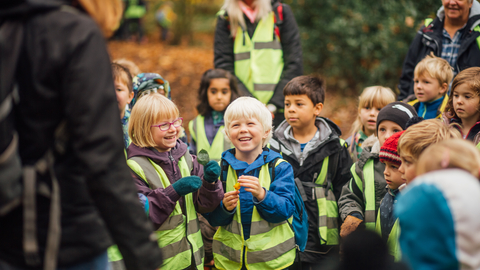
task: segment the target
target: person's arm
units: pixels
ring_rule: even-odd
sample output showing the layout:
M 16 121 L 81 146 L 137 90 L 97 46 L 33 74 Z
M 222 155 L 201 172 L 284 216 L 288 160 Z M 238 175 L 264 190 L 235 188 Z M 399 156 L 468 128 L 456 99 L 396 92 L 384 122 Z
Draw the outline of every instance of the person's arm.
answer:
M 161 253 L 157 243 L 150 237 L 153 229 L 140 205 L 134 183 L 125 160 L 122 131 L 109 58 L 104 37 L 93 20 L 83 15 L 79 23 L 75 25 L 69 25 L 65 40 L 79 40 L 75 43 L 69 43 L 65 53 L 65 63 L 60 71 L 62 78 L 62 93 L 61 102 L 65 115 L 69 137 L 73 151 L 78 159 L 78 164 L 85 176 L 85 183 L 90 195 L 102 218 L 112 237 L 123 257 L 127 269 L 141 269 L 150 270 L 158 268 L 161 264 Z M 69 39 L 68 34 L 76 38 Z
M 258 201 L 254 196 L 253 200 L 255 205 L 262 218 L 271 223 L 277 223 L 286 220 L 293 215 L 295 210 L 294 197 L 295 186 L 292 166 L 287 162 L 282 162 L 275 167 L 275 179 L 272 180 L 268 191 L 266 191 L 265 196 L 262 201 Z
M 174 190 L 173 185 L 171 185 L 164 189 L 162 188 L 158 188 L 154 190 L 150 189 L 145 181 L 133 175 L 134 179 L 138 192 L 144 195 L 148 198 L 149 204 L 149 217 L 153 224 L 155 230 L 159 228 L 166 220 L 174 210 L 177 202 L 181 196 Z
M 410 46 L 406 56 L 404 60 L 402 68 L 402 72 L 398 86 L 397 86 L 400 92 L 396 100 L 402 100 L 406 98 L 410 95 L 414 93 L 413 89 L 414 81 L 413 83 L 414 75 L 414 69 L 417 64 L 418 54 L 422 45 L 422 30 L 419 30 Z
M 364 216 L 365 203 L 363 197 L 363 192 L 358 186 L 355 180 L 355 176 L 359 176 L 359 180 L 364 175 L 357 175 L 357 173 L 353 171 L 355 168 L 356 164 L 353 164 L 352 167 L 352 176 L 351 180 L 346 183 L 342 188 L 341 194 L 338 200 L 338 207 L 340 216 L 343 221 L 347 216 L 352 215 L 362 220 Z
M 234 215 L 237 211 L 237 207 L 235 207 L 232 211 L 228 211 L 224 206 L 222 201 L 212 212 L 201 214 L 209 221 L 210 225 L 215 227 L 218 226 L 226 226 L 230 224 L 233 220 Z
M 235 75 L 234 64 L 234 46 L 233 39 L 230 35 L 229 25 L 229 21 L 222 16 L 217 16 L 217 22 L 215 31 L 214 42 L 214 67 L 222 69 L 229 71 L 233 75 Z M 252 96 L 244 84 L 236 77 L 240 96 Z
M 197 212 L 202 213 L 206 213 L 214 211 L 218 207 L 224 196 L 222 184 L 218 179 L 214 182 L 210 183 L 204 179 L 204 166 L 200 165 L 197 160 L 197 157 L 193 155 L 192 158 L 193 164 L 192 175 L 199 176 L 202 180 L 202 185 L 198 192 L 194 193 L 194 199 Z
M 279 28 L 280 34 L 280 38 L 283 54 L 284 66 L 280 80 L 277 84 L 270 102 L 279 108 L 284 108 L 284 101 L 283 90 L 286 84 L 292 79 L 303 74 L 303 67 L 302 52 L 300 34 L 295 18 L 291 9 L 287 4 L 283 4 L 283 13 L 284 19 L 282 24 Z

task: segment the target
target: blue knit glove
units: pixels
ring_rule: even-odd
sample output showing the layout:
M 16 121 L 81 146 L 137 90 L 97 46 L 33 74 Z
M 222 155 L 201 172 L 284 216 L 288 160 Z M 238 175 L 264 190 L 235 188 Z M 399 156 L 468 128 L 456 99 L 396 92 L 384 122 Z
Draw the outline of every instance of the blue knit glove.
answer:
M 214 183 L 217 179 L 219 179 L 221 169 L 219 165 L 216 161 L 210 160 L 204 167 L 204 180 L 210 183 Z
M 184 196 L 192 192 L 196 191 L 200 188 L 202 184 L 202 180 L 197 176 L 188 176 L 180 179 L 176 182 L 172 184 L 172 185 L 174 189 L 180 196 Z

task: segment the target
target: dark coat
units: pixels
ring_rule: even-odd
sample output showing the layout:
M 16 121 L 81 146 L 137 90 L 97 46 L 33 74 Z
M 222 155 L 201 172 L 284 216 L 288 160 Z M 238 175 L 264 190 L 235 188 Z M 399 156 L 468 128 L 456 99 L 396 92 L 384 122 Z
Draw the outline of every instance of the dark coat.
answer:
M 84 13 L 60 10 L 32 16 L 25 22 L 24 41 L 16 76 L 19 88 L 20 102 L 14 109 L 16 127 L 18 131 L 20 156 L 24 164 L 34 164 L 54 143 L 54 131 L 61 121 L 65 121 L 68 135 L 65 154 L 57 154 L 54 167 L 60 185 L 61 209 L 61 237 L 58 258 L 58 267 L 69 266 L 87 261 L 105 252 L 113 243 L 117 244 L 129 269 L 154 269 L 161 265 L 161 255 L 156 241 L 149 240 L 152 229 L 139 203 L 134 183 L 125 159 L 121 125 L 109 58 L 104 37 L 95 22 Z M 26 267 L 22 244 L 22 209 L 18 208 L 0 218 L 0 259 L 16 266 Z M 37 197 L 37 230 L 41 256 L 43 257 L 49 213 L 49 200 L 43 197 Z M 50 175 L 37 175 L 38 179 L 49 182 Z M 9 2 L 0 4 L 0 10 L 6 13 Z
M 413 79 L 415 66 L 424 58 L 432 52 L 440 58 L 442 50 L 443 13 L 443 7 L 439 10 L 438 15 L 427 27 L 423 26 L 417 33 L 409 48 L 403 64 L 402 73 L 398 87 L 400 93 L 397 100 L 402 100 L 414 93 L 413 88 L 414 84 Z M 480 18 L 480 5 L 477 1 L 473 1 L 472 7 L 470 11 L 470 16 L 461 37 L 461 45 L 458 52 L 457 65 L 453 67 L 456 73 L 468 68 L 480 66 L 480 48 L 475 39 L 480 36 L 480 32 L 473 31 L 474 26 L 478 25 Z
M 280 39 L 283 51 L 284 65 L 283 71 L 280 80 L 275 88 L 274 93 L 269 103 L 273 104 L 278 108 L 284 108 L 284 101 L 283 90 L 286 84 L 292 79 L 303 74 L 302 51 L 300 40 L 300 33 L 291 8 L 285 4 L 281 4 L 283 7 L 283 23 L 279 25 Z M 218 16 L 215 33 L 214 50 L 214 64 L 215 68 L 220 68 L 228 71 L 235 75 L 234 68 L 234 44 L 233 39 L 230 35 L 229 21 L 222 16 Z M 244 15 L 247 28 L 248 35 L 252 38 L 255 30 L 258 23 L 251 23 L 249 19 Z M 253 96 L 239 79 L 238 79 L 238 86 L 240 95 Z M 277 6 L 274 3 L 273 8 Z
M 339 157 L 338 160 L 337 171 L 332 182 L 333 192 L 338 202 L 342 188 L 351 178 L 350 168 L 353 164 L 349 153 L 346 147 L 342 146 L 339 139 L 341 132 L 337 125 L 328 119 L 318 117 L 316 123 L 320 130 L 319 137 L 314 143 L 312 139 L 313 147 L 309 152 L 306 146 L 303 152 L 308 151 L 306 156 L 303 160 L 299 160 L 295 153 L 294 147 L 299 147 L 299 145 L 288 141 L 292 140 L 284 136 L 285 129 L 289 126 L 285 120 L 275 131 L 271 140 L 270 148 L 277 152 L 281 152 L 284 159 L 292 165 L 294 172 L 294 177 L 299 179 L 303 182 L 312 182 L 317 178 L 313 178 L 320 173 L 323 160 L 327 157 L 338 153 Z M 318 205 L 316 200 L 311 199 L 313 196 L 311 188 L 304 188 L 308 199 L 305 203 L 309 224 L 308 239 L 305 251 L 301 253 L 301 261 L 304 262 L 314 263 L 323 258 L 330 250 L 332 246 L 321 245 L 320 240 L 318 218 Z

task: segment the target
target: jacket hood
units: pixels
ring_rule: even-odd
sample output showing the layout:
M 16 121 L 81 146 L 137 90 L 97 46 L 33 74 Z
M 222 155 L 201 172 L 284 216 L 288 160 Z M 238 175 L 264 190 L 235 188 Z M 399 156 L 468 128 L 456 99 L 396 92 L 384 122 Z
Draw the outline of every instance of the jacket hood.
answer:
M 476 2 L 478 1 L 473 1 L 472 7 L 470 8 L 469 19 L 467 23 L 468 24 L 472 24 L 470 28 L 472 29 L 476 26 L 480 24 L 480 17 L 476 16 L 479 15 L 480 15 L 480 3 Z M 437 17 L 442 21 L 444 20 L 445 14 L 443 5 L 438 9 L 437 13 Z
M 329 138 L 330 135 L 338 137 L 341 136 L 341 131 L 337 125 L 333 122 L 327 118 L 321 117 L 317 117 L 315 123 L 319 131 L 320 131 L 318 141 L 322 142 Z M 285 119 L 274 131 L 274 136 L 284 144 L 285 140 L 293 138 L 290 134 L 291 128 Z
M 154 148 L 145 148 L 139 147 L 131 143 L 127 150 L 128 159 L 137 156 L 144 156 L 153 160 L 159 163 L 170 163 L 170 155 L 176 160 L 180 159 L 187 151 L 187 145 L 178 139 L 175 147 L 168 152 L 160 152 Z
M 373 142 L 372 146 L 370 146 L 364 147 L 356 164 L 359 168 L 363 168 L 366 162 L 371 158 L 377 158 L 379 157 L 380 145 L 378 138 L 374 136 L 373 137 L 371 136 L 363 143 L 368 142 L 366 143 L 370 144 Z
M 265 164 L 269 163 L 269 162 L 282 157 L 280 154 L 268 148 L 263 148 L 263 152 L 259 155 L 253 163 L 249 164 L 243 161 L 241 161 L 235 158 L 235 153 L 236 149 L 234 148 L 229 150 L 222 153 L 222 158 L 235 170 L 244 170 L 245 175 L 249 172 L 259 168 Z
M 431 172 L 418 176 L 398 197 L 394 210 L 395 214 L 399 219 L 402 230 L 399 240 L 402 250 L 402 257 L 408 261 L 412 269 L 440 269 L 449 264 L 451 269 L 461 265 L 463 269 L 480 269 L 480 236 L 478 232 L 480 228 L 480 218 L 476 213 L 480 200 L 480 186 L 477 179 L 466 171 L 458 169 L 446 169 Z M 425 262 L 429 262 L 428 266 Z
M 310 155 L 318 151 L 323 145 L 330 141 L 338 138 L 341 134 L 341 132 L 337 125 L 330 120 L 326 118 L 322 117 L 317 117 L 315 123 L 318 129 L 318 131 L 309 143 L 308 142 L 303 151 L 304 152 L 300 152 L 299 144 L 297 140 L 292 136 L 292 129 L 290 125 L 285 121 L 282 122 L 274 132 L 274 139 L 270 141 L 272 144 L 276 143 L 275 140 L 278 140 L 282 145 L 289 150 L 284 152 L 284 154 L 294 157 L 301 165 L 305 159 Z M 289 151 L 294 151 L 291 153 L 286 153 Z

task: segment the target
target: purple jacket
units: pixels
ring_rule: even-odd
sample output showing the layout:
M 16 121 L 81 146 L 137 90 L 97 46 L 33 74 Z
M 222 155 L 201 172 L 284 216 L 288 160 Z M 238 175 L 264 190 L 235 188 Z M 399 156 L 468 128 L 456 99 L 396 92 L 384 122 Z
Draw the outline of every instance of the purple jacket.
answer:
M 139 193 L 146 195 L 150 203 L 149 217 L 154 224 L 155 229 L 158 229 L 173 211 L 177 201 L 180 201 L 181 209 L 185 212 L 184 198 L 177 193 L 171 185 L 164 189 L 160 188 L 153 190 L 149 188 L 146 182 L 135 175 L 134 179 Z M 159 152 L 153 148 L 142 148 L 131 143 L 127 150 L 128 159 L 137 156 L 145 156 L 153 161 L 162 168 L 169 179 L 171 184 L 182 178 L 178 164 L 178 160 L 187 152 L 187 145 L 178 140 L 176 146 L 169 152 Z M 219 205 L 223 198 L 224 194 L 221 182 L 217 181 L 212 184 L 203 180 L 203 185 L 197 192 L 193 193 L 193 198 L 196 211 L 200 213 L 206 213 L 211 212 Z M 192 154 L 193 162 L 193 167 L 191 175 L 196 175 L 203 179 L 203 166 L 197 162 L 197 157 Z

